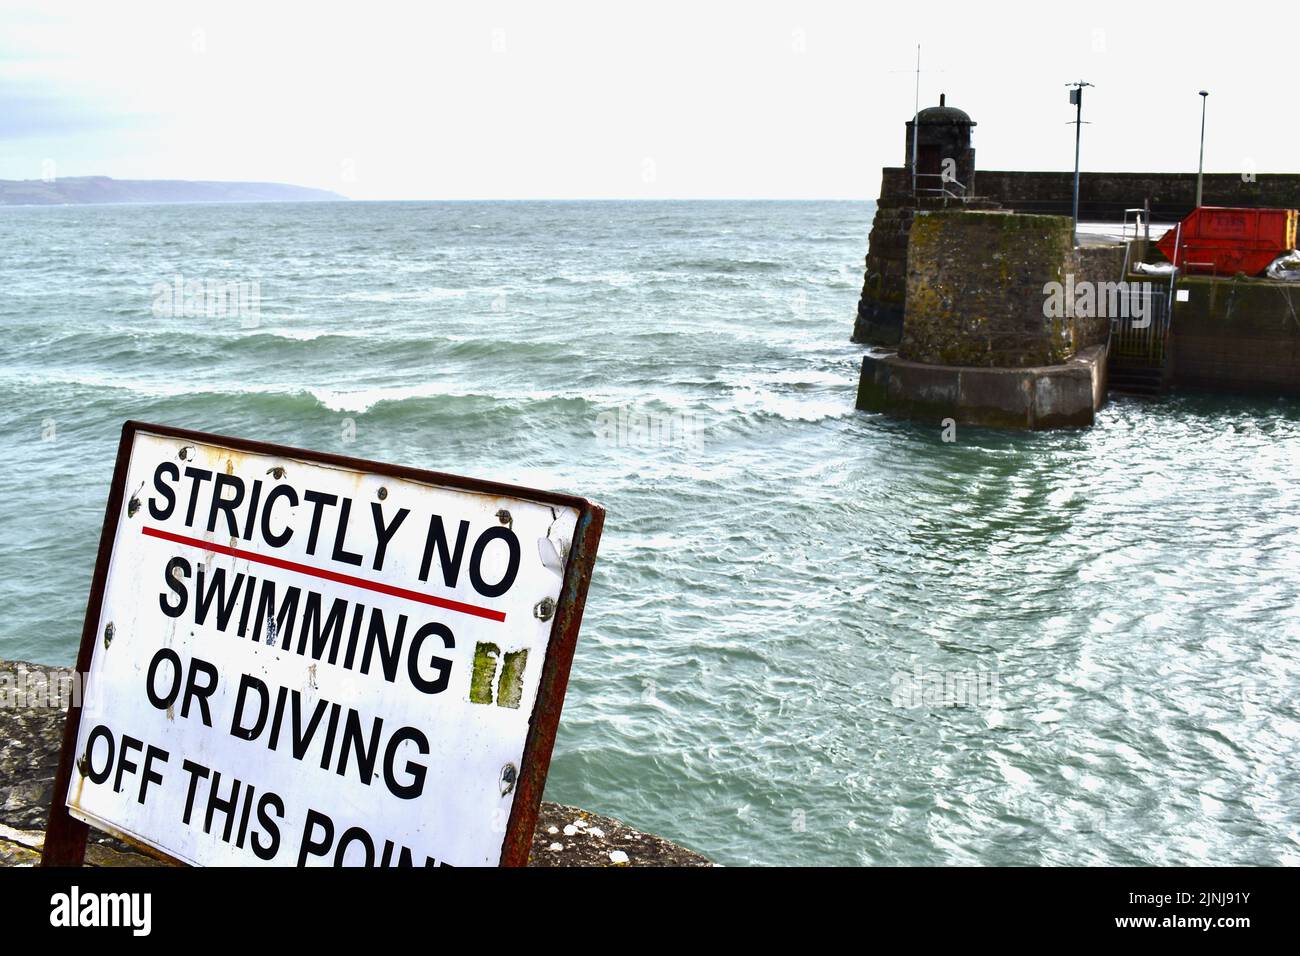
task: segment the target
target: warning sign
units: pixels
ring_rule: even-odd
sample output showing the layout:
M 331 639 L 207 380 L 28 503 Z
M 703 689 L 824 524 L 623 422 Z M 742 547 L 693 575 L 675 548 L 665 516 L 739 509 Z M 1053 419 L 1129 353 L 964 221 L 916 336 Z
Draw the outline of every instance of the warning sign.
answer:
M 86 674 L 81 707 L 72 707 L 46 855 L 64 863 L 80 820 L 186 863 L 254 865 L 492 865 L 525 863 L 604 512 L 584 499 L 150 425 L 126 424 L 77 668 Z

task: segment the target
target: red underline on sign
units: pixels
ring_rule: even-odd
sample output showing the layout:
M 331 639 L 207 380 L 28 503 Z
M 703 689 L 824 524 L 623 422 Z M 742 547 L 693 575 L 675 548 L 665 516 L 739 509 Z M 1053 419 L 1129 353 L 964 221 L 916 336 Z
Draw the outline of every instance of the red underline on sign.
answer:
M 372 591 L 498 622 L 505 622 L 506 613 L 390 585 L 342 573 L 307 565 L 145 526 L 141 531 L 145 535 L 200 549 Z

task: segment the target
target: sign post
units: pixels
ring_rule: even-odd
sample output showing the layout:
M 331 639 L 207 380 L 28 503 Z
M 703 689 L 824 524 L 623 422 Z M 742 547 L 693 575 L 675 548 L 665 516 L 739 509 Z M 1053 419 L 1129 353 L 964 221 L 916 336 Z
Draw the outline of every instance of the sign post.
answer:
M 522 865 L 526 864 L 604 516 L 603 508 L 583 498 L 131 421 L 123 428 L 77 664 L 85 689 L 69 709 L 42 864 L 81 864 L 90 825 L 172 862 L 202 865 Z

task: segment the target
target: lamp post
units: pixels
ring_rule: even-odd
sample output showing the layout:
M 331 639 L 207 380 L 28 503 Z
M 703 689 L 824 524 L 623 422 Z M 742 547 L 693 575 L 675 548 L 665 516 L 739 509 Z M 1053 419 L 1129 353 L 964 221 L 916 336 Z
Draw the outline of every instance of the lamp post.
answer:
M 1070 89 L 1070 103 L 1076 106 L 1076 146 L 1073 197 L 1073 244 L 1078 245 L 1079 198 L 1080 188 L 1080 155 L 1082 96 L 1084 87 L 1094 85 L 1081 80 L 1067 85 Z
M 1200 147 L 1200 158 L 1198 164 L 1198 170 L 1195 207 L 1199 208 L 1202 204 L 1203 166 L 1205 131 L 1206 105 L 1209 93 L 1202 89 L 1199 93 L 1202 99 L 1202 117 Z

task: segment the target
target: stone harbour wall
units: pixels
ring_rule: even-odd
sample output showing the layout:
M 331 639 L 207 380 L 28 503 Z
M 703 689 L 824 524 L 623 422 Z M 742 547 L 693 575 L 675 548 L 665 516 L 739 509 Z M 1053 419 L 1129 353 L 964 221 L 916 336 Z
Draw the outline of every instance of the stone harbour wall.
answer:
M 886 201 L 882 191 L 882 198 L 877 207 L 869 237 L 867 254 L 864 265 L 864 281 L 851 340 L 862 344 L 896 345 L 901 334 L 905 299 L 908 239 L 914 213 L 912 206 Z
M 1080 218 L 1088 221 L 1123 221 L 1125 209 L 1142 207 L 1150 199 L 1153 221 L 1171 223 L 1179 221 L 1195 209 L 1196 173 L 1083 172 L 1080 176 Z M 979 193 L 1019 212 L 1071 215 L 1073 193 L 1073 172 L 991 171 L 979 171 Z M 1257 208 L 1295 208 L 1300 206 L 1300 174 L 1258 174 L 1252 181 L 1237 173 L 1211 173 L 1204 176 L 1202 205 Z
M 862 344 L 894 346 L 900 341 L 906 296 L 907 248 L 915 204 L 910 173 L 906 167 L 884 167 L 864 268 L 864 281 L 851 340 Z M 1087 221 L 1123 221 L 1127 209 L 1141 208 L 1150 199 L 1153 220 L 1168 223 L 1178 222 L 1195 208 L 1195 173 L 1083 172 L 1080 177 L 1080 217 Z M 980 170 L 975 194 L 985 203 L 1023 213 L 1070 216 L 1072 212 L 1073 172 Z M 1205 174 L 1203 200 L 1206 205 L 1249 207 L 1300 208 L 1300 174 L 1260 174 L 1250 180 L 1239 174 Z
M 870 253 L 865 262 L 864 284 L 859 303 L 852 340 L 862 344 L 896 344 L 900 338 L 905 304 L 907 257 L 907 243 L 913 216 L 912 209 L 878 210 L 874 220 L 869 242 Z
M 1127 246 L 1123 244 L 1081 247 L 1074 249 L 1070 267 L 1076 282 L 1090 282 L 1098 286 L 1104 283 L 1115 283 L 1125 278 L 1125 269 L 1127 258 Z M 1075 350 L 1108 343 L 1111 321 L 1108 315 L 1096 314 L 1091 316 L 1076 316 L 1073 320 L 1072 332 Z
M 1154 221 L 1176 223 L 1192 211 L 1195 205 L 1196 173 L 1084 172 L 1080 173 L 1080 217 L 1087 221 L 1123 221 L 1125 210 L 1140 208 L 1150 199 Z M 978 170 L 975 195 L 1017 212 L 1070 216 L 1072 212 L 1073 171 Z M 1203 205 L 1255 208 L 1300 208 L 1300 174 L 1260 173 L 1250 181 L 1235 173 L 1206 173 L 1203 185 Z M 878 208 L 912 205 L 911 176 L 906 167 L 886 167 L 882 172 L 882 182 Z

